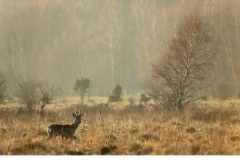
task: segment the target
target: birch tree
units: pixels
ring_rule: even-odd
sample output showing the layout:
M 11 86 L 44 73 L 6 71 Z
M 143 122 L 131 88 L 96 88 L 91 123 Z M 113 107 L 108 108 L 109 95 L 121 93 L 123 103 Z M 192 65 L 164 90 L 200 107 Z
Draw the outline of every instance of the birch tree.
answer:
M 178 27 L 176 34 L 172 39 L 164 55 L 157 60 L 152 66 L 152 81 L 151 85 L 152 91 L 152 95 L 156 98 L 161 101 L 164 107 L 175 107 L 181 111 L 183 107 L 188 105 L 191 102 L 197 100 L 197 94 L 198 89 L 201 89 L 203 83 L 206 81 L 214 62 L 216 56 L 216 52 L 212 35 L 210 29 L 204 21 L 203 17 L 197 12 L 191 12 L 187 16 Z
M 104 20 L 105 20 L 106 34 L 106 39 L 108 44 L 110 56 L 111 68 L 111 77 L 112 87 L 115 86 L 115 80 L 116 82 L 115 75 L 115 68 L 116 68 L 115 64 L 116 54 L 119 50 L 120 48 L 120 44 L 119 44 L 121 36 L 122 36 L 123 32 L 123 27 L 122 22 L 121 15 L 120 15 L 122 7 L 121 5 L 121 1 L 115 0 L 107 0 L 106 3 L 106 16 Z

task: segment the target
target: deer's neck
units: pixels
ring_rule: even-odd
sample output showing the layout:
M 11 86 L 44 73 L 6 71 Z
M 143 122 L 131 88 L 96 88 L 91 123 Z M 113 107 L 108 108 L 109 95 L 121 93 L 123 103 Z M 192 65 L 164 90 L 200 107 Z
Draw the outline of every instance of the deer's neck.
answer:
M 72 126 L 74 130 L 75 131 L 78 127 L 81 122 L 76 122 L 72 124 Z

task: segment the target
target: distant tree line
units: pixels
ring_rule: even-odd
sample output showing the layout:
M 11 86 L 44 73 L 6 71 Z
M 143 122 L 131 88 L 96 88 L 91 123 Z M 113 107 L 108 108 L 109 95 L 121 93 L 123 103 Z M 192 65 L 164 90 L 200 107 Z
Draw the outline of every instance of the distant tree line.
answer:
M 33 1 L 23 0 L 19 1 L 13 0 L 2 0 L 0 7 L 0 67 L 8 82 L 8 86 L 9 94 L 12 94 L 17 86 L 17 82 L 29 80 L 39 81 L 61 87 L 64 95 L 75 95 L 72 89 L 72 84 L 76 79 L 76 77 L 90 77 L 92 88 L 90 88 L 92 94 L 98 96 L 107 96 L 115 85 L 121 84 L 127 94 L 136 93 L 147 88 L 148 77 L 150 77 L 151 63 L 159 53 L 163 53 L 165 43 L 171 40 L 172 29 L 176 26 L 185 14 L 186 11 L 197 5 L 199 10 L 208 22 L 213 26 L 219 48 L 215 72 L 209 76 L 215 83 L 206 90 L 202 90 L 200 94 L 208 98 L 216 98 L 220 97 L 233 98 L 239 93 L 240 85 L 240 73 L 238 60 L 240 59 L 239 50 L 240 34 L 239 30 L 240 12 L 238 8 L 240 2 L 236 0 L 219 0 L 188 1 L 184 0 L 176 1 L 170 1 L 148 0 L 144 1 L 132 0 L 104 0 L 100 1 L 88 0 L 81 0 L 68 2 L 64 0 L 52 1 L 45 0 L 37 1 Z M 226 90 L 229 94 L 223 95 Z

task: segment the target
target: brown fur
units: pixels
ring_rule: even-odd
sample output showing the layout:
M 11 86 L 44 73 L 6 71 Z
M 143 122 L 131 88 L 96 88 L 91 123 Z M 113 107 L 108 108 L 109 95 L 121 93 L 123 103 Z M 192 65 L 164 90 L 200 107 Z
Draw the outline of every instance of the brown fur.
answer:
M 75 117 L 75 122 L 73 124 L 69 125 L 70 124 L 62 125 L 56 124 L 50 125 L 47 129 L 47 131 L 49 135 L 48 139 L 49 139 L 56 136 L 61 136 L 63 140 L 63 138 L 69 138 L 73 139 L 75 138 L 74 135 L 75 132 L 81 122 L 81 118 L 83 114 L 82 113 L 80 114 L 73 114 L 74 119 Z

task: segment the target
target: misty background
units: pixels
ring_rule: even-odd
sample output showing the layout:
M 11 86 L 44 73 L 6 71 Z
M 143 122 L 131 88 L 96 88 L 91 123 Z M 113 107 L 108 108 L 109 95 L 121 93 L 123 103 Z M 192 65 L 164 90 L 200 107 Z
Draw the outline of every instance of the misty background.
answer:
M 240 89 L 240 44 L 240 35 L 239 31 L 240 15 L 240 0 L 0 0 L 0 69 L 7 80 L 9 93 L 14 93 L 18 82 L 30 80 L 36 81 L 44 85 L 55 86 L 62 95 L 76 95 L 73 90 L 75 82 L 77 78 L 85 77 L 90 78 L 90 96 L 106 96 L 110 95 L 112 88 L 118 84 L 122 86 L 124 90 L 124 94 L 133 94 L 148 91 L 148 82 L 151 76 L 151 65 L 155 59 L 163 54 L 179 23 L 189 11 L 198 10 L 204 15 L 205 21 L 209 24 L 214 35 L 218 50 L 218 55 L 215 69 L 210 78 L 213 82 L 212 86 L 205 89 L 200 94 L 204 95 L 210 98 L 236 98 Z

